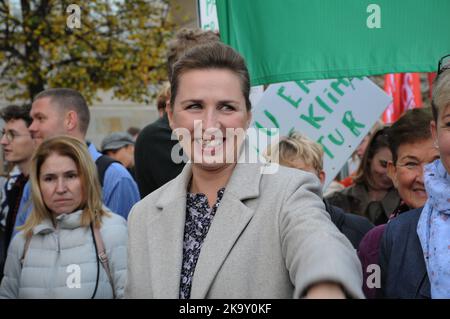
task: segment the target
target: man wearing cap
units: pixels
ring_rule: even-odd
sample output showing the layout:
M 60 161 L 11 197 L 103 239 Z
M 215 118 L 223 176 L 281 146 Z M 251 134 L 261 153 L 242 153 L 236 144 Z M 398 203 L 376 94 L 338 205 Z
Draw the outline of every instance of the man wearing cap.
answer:
M 115 132 L 110 134 L 104 138 L 101 144 L 101 149 L 102 153 L 110 157 L 119 162 L 126 168 L 134 178 L 134 145 L 135 143 L 132 136 L 126 132 Z

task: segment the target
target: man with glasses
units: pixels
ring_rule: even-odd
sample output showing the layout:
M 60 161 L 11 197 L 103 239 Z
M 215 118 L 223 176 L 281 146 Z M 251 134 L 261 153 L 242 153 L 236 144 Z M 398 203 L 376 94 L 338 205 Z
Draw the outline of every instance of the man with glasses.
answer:
M 30 108 L 25 106 L 10 105 L 1 110 L 0 116 L 5 122 L 2 132 L 0 141 L 3 151 L 4 158 L 11 170 L 8 174 L 8 178 L 2 190 L 0 210 L 0 281 L 3 276 L 3 268 L 6 258 L 6 254 L 11 238 L 18 210 L 24 187 L 28 179 L 31 159 L 35 146 L 35 144 L 28 129 L 32 121 L 29 114 Z

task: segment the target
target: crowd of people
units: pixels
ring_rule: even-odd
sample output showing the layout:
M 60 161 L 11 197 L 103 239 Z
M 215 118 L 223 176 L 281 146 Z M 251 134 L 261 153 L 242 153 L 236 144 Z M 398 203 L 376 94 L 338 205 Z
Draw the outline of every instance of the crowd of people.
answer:
M 114 132 L 105 137 L 98 149 L 85 138 L 90 119 L 89 107 L 80 92 L 67 88 L 49 88 L 35 96 L 30 107 L 10 105 L 2 109 L 0 115 L 5 122 L 0 141 L 9 173 L 3 184 L 0 217 L 0 298 L 287 298 L 450 298 L 450 176 L 450 64 L 440 62 L 433 92 L 432 107 L 407 111 L 396 123 L 375 129 L 358 148 L 360 162 L 357 171 L 340 188 L 323 196 L 324 176 L 322 146 L 297 132 L 292 132 L 266 151 L 264 161 L 250 162 L 247 155 L 253 150 L 244 134 L 252 120 L 249 74 L 244 59 L 232 48 L 221 43 L 217 34 L 210 31 L 182 29 L 169 44 L 168 67 L 169 80 L 158 98 L 159 119 L 141 130 L 131 127 L 128 132 Z M 238 133 L 230 137 L 229 130 Z

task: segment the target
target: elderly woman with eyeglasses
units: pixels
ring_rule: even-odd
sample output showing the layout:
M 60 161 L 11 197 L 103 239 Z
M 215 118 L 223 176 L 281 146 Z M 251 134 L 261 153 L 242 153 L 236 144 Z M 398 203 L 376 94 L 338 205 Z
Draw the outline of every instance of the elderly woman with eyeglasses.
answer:
M 439 158 L 439 153 L 434 145 L 432 136 L 430 130 L 430 124 L 433 119 L 432 113 L 429 108 L 419 108 L 408 111 L 397 121 L 393 124 L 389 130 L 389 145 L 393 155 L 393 160 L 388 163 L 388 173 L 402 200 L 400 205 L 391 213 L 390 220 L 412 209 L 422 208 L 427 199 L 423 178 L 423 166 Z M 381 240 L 386 224 L 382 224 L 374 228 L 367 233 L 361 241 L 358 249 L 358 253 L 363 269 L 363 274 L 367 279 L 371 274 L 370 265 L 379 264 L 379 249 Z M 376 288 L 372 287 L 365 279 L 363 289 L 367 298 L 375 298 L 376 294 Z
M 388 223 L 382 238 L 380 253 L 381 279 L 381 296 L 388 298 L 431 298 L 435 299 L 450 298 L 450 174 L 450 65 L 444 61 L 446 57 L 449 62 L 447 55 L 439 64 L 438 75 L 435 81 L 432 104 L 433 118 L 431 125 L 431 131 L 435 145 L 439 150 L 440 158 L 424 167 L 424 183 L 428 198 L 424 207 L 404 213 Z

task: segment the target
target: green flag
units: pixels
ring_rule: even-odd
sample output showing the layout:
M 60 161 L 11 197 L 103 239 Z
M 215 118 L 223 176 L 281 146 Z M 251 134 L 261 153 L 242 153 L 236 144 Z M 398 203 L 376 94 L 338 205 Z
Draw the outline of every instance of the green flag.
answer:
M 236 49 L 245 57 L 251 75 L 252 85 L 298 80 L 349 77 L 402 72 L 435 72 L 439 58 L 450 53 L 450 0 L 216 0 L 221 37 L 223 41 Z

